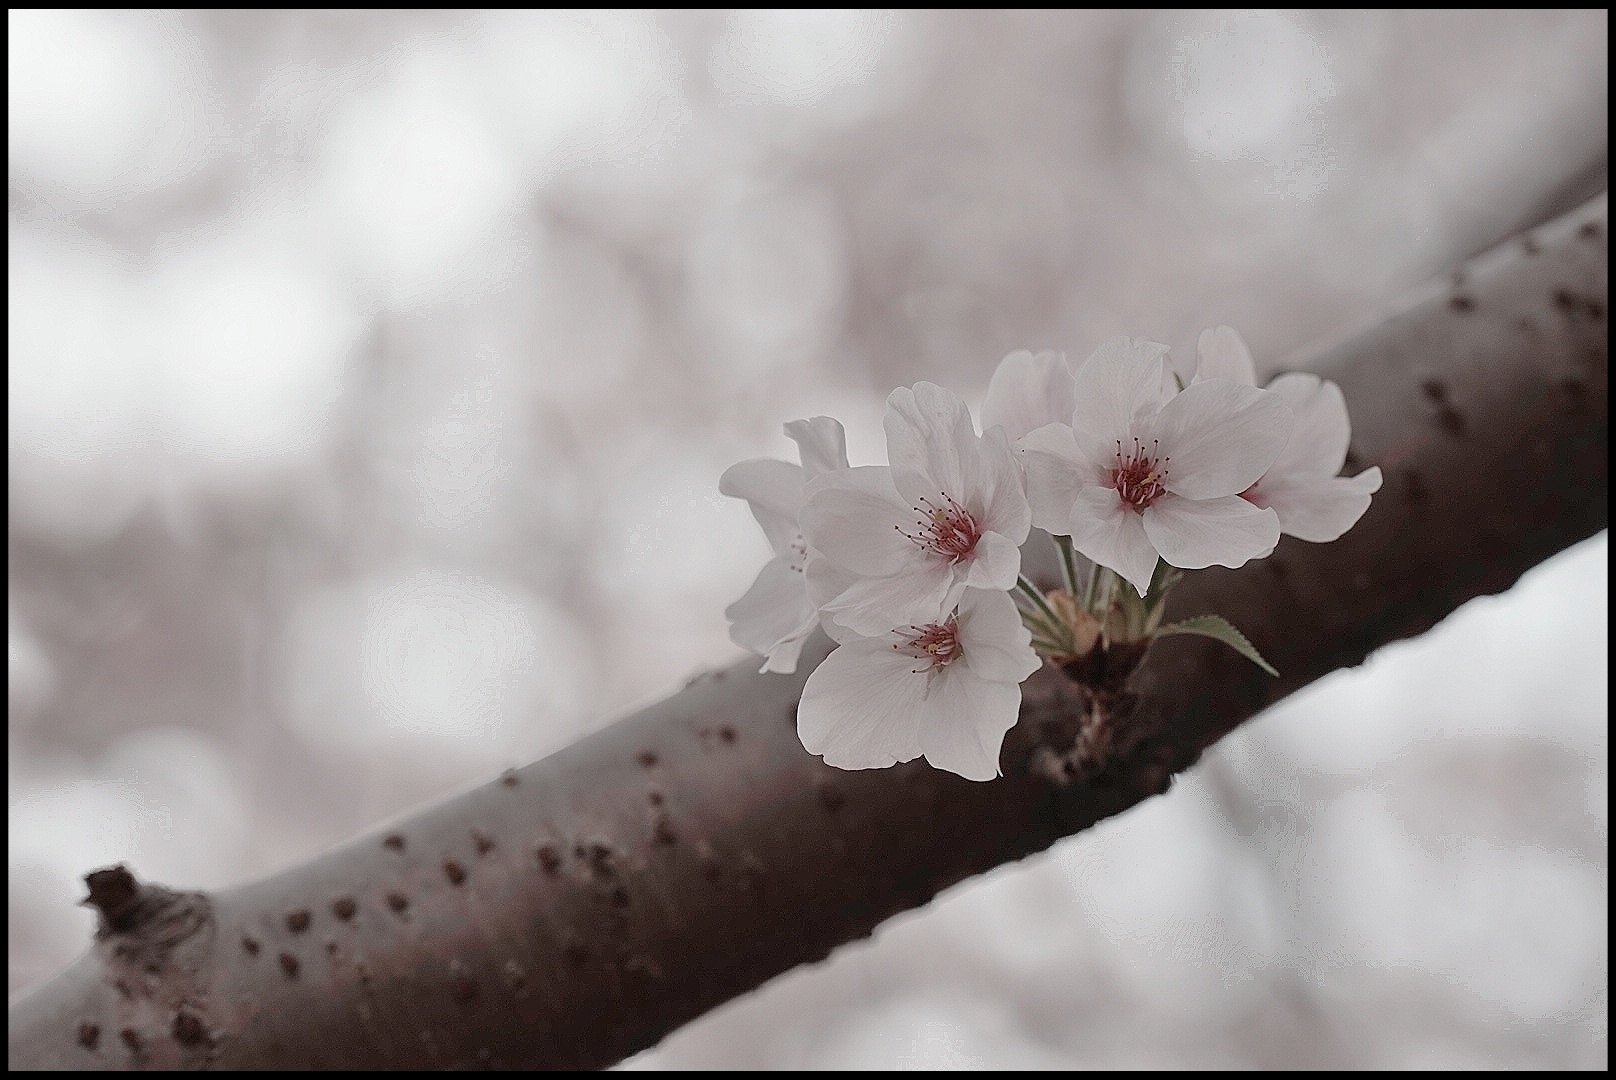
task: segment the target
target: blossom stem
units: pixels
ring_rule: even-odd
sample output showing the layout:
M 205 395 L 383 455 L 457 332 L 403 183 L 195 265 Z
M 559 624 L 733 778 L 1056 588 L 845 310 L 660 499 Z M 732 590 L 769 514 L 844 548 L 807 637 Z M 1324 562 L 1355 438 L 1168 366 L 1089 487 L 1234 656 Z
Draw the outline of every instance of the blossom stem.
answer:
M 1160 623 L 1167 594 L 1183 575 L 1164 561 L 1160 561 L 1155 568 L 1149 588 L 1143 602 L 1140 624 L 1135 631 L 1137 636 L 1142 637 L 1153 634 Z
M 1060 561 L 1064 586 L 1067 593 L 1075 598 L 1077 594 L 1077 571 L 1073 546 L 1070 536 L 1054 536 L 1054 541 L 1060 553 Z
M 1110 631 L 1111 621 L 1110 614 L 1111 602 L 1114 589 L 1119 580 L 1118 575 L 1111 569 L 1105 568 L 1101 576 L 1097 606 L 1097 610 L 1092 612 L 1099 619 L 1101 626 L 1101 645 L 1108 650 L 1111 642 Z
M 1038 612 L 1018 603 L 1017 607 L 1022 619 L 1023 623 L 1034 635 L 1053 640 L 1057 640 L 1063 636 L 1060 627 L 1052 624 Z
M 1095 614 L 1094 606 L 1095 594 L 1101 568 L 1097 562 L 1091 564 L 1084 593 L 1083 602 L 1084 609 L 1091 614 Z
M 1042 656 L 1048 656 L 1063 655 L 1071 651 L 1069 646 L 1039 636 L 1035 634 L 1032 638 L 1030 644 L 1033 649 Z
M 1015 600 L 1016 611 L 1020 611 L 1022 618 L 1029 622 L 1036 622 L 1041 626 L 1050 626 L 1050 622 L 1043 610 L 1039 610 L 1033 600 L 1029 600 L 1027 592 L 1018 584 L 1009 597 Z
M 1018 575 L 1017 589 L 1020 595 L 1012 594 L 1022 612 L 1023 620 L 1036 638 L 1046 641 L 1050 646 L 1050 654 L 1073 652 L 1072 631 L 1065 621 L 1053 609 L 1035 585 L 1024 577 Z
M 1062 621 L 1036 586 L 1023 575 L 1018 575 L 1017 588 L 1033 605 L 1037 612 L 1045 618 L 1052 627 L 1058 627 L 1062 625 Z

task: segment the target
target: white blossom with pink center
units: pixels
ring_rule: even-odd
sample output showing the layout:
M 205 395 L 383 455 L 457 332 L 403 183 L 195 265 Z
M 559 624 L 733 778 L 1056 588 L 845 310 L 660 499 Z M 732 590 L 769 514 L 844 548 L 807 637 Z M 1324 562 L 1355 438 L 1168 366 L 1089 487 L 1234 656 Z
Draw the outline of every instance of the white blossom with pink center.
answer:
M 1019 442 L 1034 524 L 1056 535 L 1070 535 L 1074 547 L 1089 559 L 1116 572 L 1146 594 L 1158 557 L 1179 568 L 1196 569 L 1216 564 L 1233 568 L 1271 553 L 1279 538 L 1278 515 L 1239 497 L 1271 467 L 1290 438 L 1293 416 L 1280 395 L 1228 379 L 1207 380 L 1173 395 L 1165 345 L 1119 337 L 1107 342 L 1073 372 L 1075 405 L 1071 425 L 1051 424 L 1029 433 Z
M 1342 393 L 1336 384 L 1308 373 L 1285 373 L 1272 380 L 1267 389 L 1281 397 L 1295 416 L 1294 432 L 1276 462 L 1241 495 L 1251 504 L 1276 511 L 1282 533 L 1312 542 L 1329 542 L 1339 538 L 1359 520 L 1383 482 L 1378 465 L 1352 477 L 1339 476 L 1350 442 L 1350 422 Z M 1234 329 L 1223 325 L 1201 332 L 1198 343 L 1196 382 L 1219 378 L 1255 384 L 1255 366 L 1248 346 Z
M 862 636 L 830 623 L 826 627 L 841 644 L 807 679 L 797 712 L 798 735 L 806 749 L 841 769 L 883 768 L 924 755 L 931 765 L 979 782 L 999 776 L 998 759 L 1004 736 L 1018 719 L 1022 683 L 1041 663 L 1030 645 L 1031 637 L 1007 592 L 965 588 L 956 609 L 928 623 L 902 626 L 877 636 Z
M 820 620 L 807 591 L 805 570 L 812 554 L 798 524 L 805 484 L 816 476 L 848 470 L 844 429 L 838 421 L 822 416 L 786 423 L 784 433 L 798 443 L 801 467 L 773 459 L 753 459 L 730 467 L 719 480 L 720 493 L 746 500 L 775 552 L 747 592 L 724 612 L 731 622 L 730 635 L 736 643 L 766 657 L 761 672 L 794 673 L 803 645 Z
M 940 386 L 920 381 L 912 389 L 899 387 L 890 394 L 884 421 L 890 466 L 856 468 L 824 473 L 807 485 L 802 515 L 803 535 L 819 556 L 808 568 L 809 588 L 825 622 L 865 636 L 885 633 L 893 626 L 933 624 L 966 587 L 1007 590 L 1016 584 L 1020 563 L 1019 546 L 1029 533 L 1031 516 L 1020 475 L 1004 431 L 996 427 L 978 437 L 963 400 Z

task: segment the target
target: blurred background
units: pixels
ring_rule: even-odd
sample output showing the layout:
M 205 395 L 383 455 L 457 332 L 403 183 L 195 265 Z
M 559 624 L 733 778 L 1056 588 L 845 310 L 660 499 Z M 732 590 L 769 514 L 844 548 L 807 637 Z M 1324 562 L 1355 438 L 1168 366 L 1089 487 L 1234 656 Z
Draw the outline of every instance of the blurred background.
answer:
M 1499 238 L 1601 188 L 1607 148 L 1607 12 L 789 13 L 9 12 L 8 958 L 12 992 L 55 973 L 89 942 L 81 875 L 119 860 L 170 886 L 217 887 L 276 872 L 392 816 L 545 754 L 739 656 L 722 617 L 769 555 L 744 505 L 718 496 L 718 474 L 747 456 L 795 457 L 781 422 L 820 413 L 843 419 L 856 465 L 882 457 L 881 406 L 891 387 L 929 378 L 979 402 L 995 363 L 1013 348 L 1088 350 L 1119 332 L 1190 348 L 1204 325 L 1238 326 L 1268 372 Z M 1604 1067 L 1608 1058 L 1607 540 L 1603 533 L 1438 627 L 1317 684 L 1229 738 L 1166 797 L 973 882 L 678 1032 L 629 1067 Z

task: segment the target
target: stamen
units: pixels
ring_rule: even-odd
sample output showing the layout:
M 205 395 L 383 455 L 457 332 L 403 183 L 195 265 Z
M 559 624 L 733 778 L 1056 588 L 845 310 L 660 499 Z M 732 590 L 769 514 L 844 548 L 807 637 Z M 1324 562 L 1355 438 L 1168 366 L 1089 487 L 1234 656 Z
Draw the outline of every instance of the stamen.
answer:
M 913 508 L 918 516 L 912 533 L 897 525 L 893 527 L 916 545 L 955 564 L 971 555 L 983 532 L 973 516 L 945 493 L 941 494 L 942 506 L 925 499 L 921 500 L 922 505 Z
M 901 639 L 893 644 L 893 648 L 922 661 L 922 666 L 912 670 L 913 675 L 938 670 L 957 660 L 960 654 L 957 621 L 951 616 L 946 622 L 921 626 L 908 626 L 908 632 L 894 631 Z
M 807 557 L 807 544 L 803 535 L 798 532 L 788 546 L 790 568 L 795 572 L 803 574 Z
M 1111 484 L 1122 500 L 1137 512 L 1141 512 L 1154 503 L 1166 490 L 1165 485 L 1170 457 L 1161 457 L 1159 453 L 1159 440 L 1153 440 L 1151 450 L 1147 453 L 1137 438 L 1133 442 L 1132 452 L 1126 456 L 1121 440 L 1117 441 L 1116 465 L 1111 474 Z

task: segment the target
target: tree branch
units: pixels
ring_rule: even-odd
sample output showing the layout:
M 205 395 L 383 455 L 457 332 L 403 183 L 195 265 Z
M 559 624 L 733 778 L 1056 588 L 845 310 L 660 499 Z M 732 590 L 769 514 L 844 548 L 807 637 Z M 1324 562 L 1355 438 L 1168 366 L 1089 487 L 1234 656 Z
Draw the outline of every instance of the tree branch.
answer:
M 292 1068 L 585 1067 L 610 1065 L 784 970 L 815 960 L 958 881 L 1029 854 L 1162 791 L 1215 740 L 1268 705 L 1393 640 L 1423 632 L 1471 597 L 1508 588 L 1525 570 L 1607 526 L 1607 208 L 1604 197 L 1490 252 L 1384 321 L 1325 352 L 1309 368 L 1341 384 L 1355 424 L 1350 469 L 1381 465 L 1387 482 L 1358 526 L 1333 545 L 1285 541 L 1270 560 L 1192 575 L 1174 594 L 1169 619 L 1214 611 L 1234 621 L 1283 674 L 1274 680 L 1218 643 L 1178 637 L 1158 643 L 1125 687 L 1096 698 L 1047 667 L 1026 684 L 1021 721 L 1005 742 L 1002 779 L 978 785 L 918 763 L 856 774 L 828 769 L 799 746 L 793 720 L 802 683 L 829 645 L 822 637 L 793 677 L 755 674 L 755 660 L 698 678 L 679 694 L 546 759 L 268 880 L 212 894 L 169 892 L 108 871 L 91 878 L 102 927 L 87 955 L 10 1008 L 11 1068 L 212 1067 Z M 1088 767 L 1071 776 L 1039 766 L 1089 738 Z

